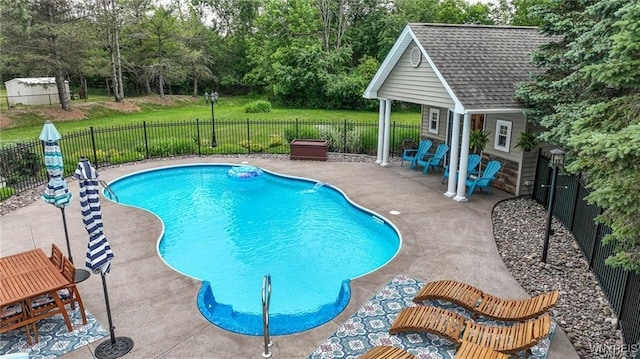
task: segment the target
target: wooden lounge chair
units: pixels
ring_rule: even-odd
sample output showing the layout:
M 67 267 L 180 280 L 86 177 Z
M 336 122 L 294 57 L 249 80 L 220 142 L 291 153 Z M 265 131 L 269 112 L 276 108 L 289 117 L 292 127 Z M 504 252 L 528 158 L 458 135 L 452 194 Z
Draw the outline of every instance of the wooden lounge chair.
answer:
M 462 343 L 455 353 L 454 359 L 508 359 L 508 355 L 491 349 L 486 347 L 481 346 L 474 343 L 463 340 Z
M 463 341 L 455 354 L 454 359 L 508 359 L 508 355 L 473 343 L 471 342 Z M 359 359 L 418 359 L 418 357 L 413 355 L 402 349 L 391 346 L 376 346 L 359 357 Z
M 537 317 L 543 314 L 557 303 L 559 293 L 557 290 L 546 293 L 527 299 L 506 299 L 494 296 L 484 292 L 478 288 L 462 282 L 450 280 L 443 280 L 427 283 L 412 300 L 419 305 L 425 300 L 446 300 L 461 306 L 472 312 L 474 318 L 481 316 L 506 321 L 523 321 Z
M 87 322 L 84 306 L 75 282 L 75 268 L 72 262 L 68 258 L 63 257 L 62 275 L 67 279 L 68 283 L 65 288 L 58 291 L 58 294 L 65 307 L 68 303 L 74 309 L 77 302 L 83 321 L 84 326 Z M 33 298 L 27 299 L 27 307 L 29 311 L 29 318 L 33 323 L 33 328 L 35 341 L 38 342 L 37 326 L 36 325 L 37 320 L 52 316 L 58 312 L 58 308 L 50 294 L 46 294 Z
M 402 349 L 396 347 L 390 346 L 376 346 L 369 350 L 359 357 L 359 359 L 417 359 L 419 358 L 409 353 Z
M 416 306 L 403 309 L 399 314 L 389 330 L 389 334 L 397 334 L 403 332 L 417 332 L 432 333 L 446 338 L 457 345 L 461 345 L 465 341 L 507 354 L 513 354 L 523 351 L 527 351 L 550 333 L 551 324 L 549 315 L 545 314 L 537 319 L 512 325 L 489 325 L 476 323 L 472 319 L 468 319 L 457 313 L 441 308 L 429 306 Z

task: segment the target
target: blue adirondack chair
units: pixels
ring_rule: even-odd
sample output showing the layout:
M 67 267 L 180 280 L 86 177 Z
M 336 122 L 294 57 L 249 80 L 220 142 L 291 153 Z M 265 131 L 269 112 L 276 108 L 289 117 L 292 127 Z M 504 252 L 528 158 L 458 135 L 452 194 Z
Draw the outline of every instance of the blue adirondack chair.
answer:
M 468 188 L 467 194 L 467 198 L 470 198 L 475 188 L 486 189 L 487 193 L 490 193 L 490 184 L 495 180 L 496 174 L 500 171 L 501 167 L 501 163 L 497 160 L 493 160 L 488 162 L 486 167 L 483 173 L 479 177 L 475 178 L 468 178 L 466 181 L 466 185 Z
M 438 145 L 433 156 L 422 159 L 417 159 L 416 164 L 423 167 L 423 174 L 427 174 L 429 167 L 441 167 L 445 156 L 449 149 L 449 147 L 446 143 L 442 143 Z
M 480 155 L 476 154 L 472 154 L 468 156 L 467 165 L 467 176 L 474 174 L 478 174 L 477 167 L 478 167 L 481 160 L 481 159 Z M 449 177 L 449 165 L 446 165 L 444 171 L 443 177 L 441 183 L 442 184 L 444 184 L 445 179 Z
M 402 156 L 401 165 L 402 167 L 403 162 L 406 161 L 410 162 L 410 167 L 408 167 L 412 169 L 415 167 L 415 163 L 417 159 L 421 158 L 426 155 L 432 146 L 432 141 L 427 139 L 423 139 L 425 140 L 421 140 L 417 149 L 405 149 Z

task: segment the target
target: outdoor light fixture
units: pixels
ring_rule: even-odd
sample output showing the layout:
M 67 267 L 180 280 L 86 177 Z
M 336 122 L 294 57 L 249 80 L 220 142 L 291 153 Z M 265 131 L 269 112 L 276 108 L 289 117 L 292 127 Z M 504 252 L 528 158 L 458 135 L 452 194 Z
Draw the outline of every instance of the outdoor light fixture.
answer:
M 213 92 L 209 95 L 210 104 L 211 102 L 212 132 L 212 138 L 211 147 L 217 147 L 217 142 L 216 137 L 215 126 L 214 105 L 217 101 L 219 97 L 219 93 L 211 91 Z M 205 95 L 205 100 L 207 97 L 205 93 Z
M 551 157 L 549 165 L 552 167 L 552 171 L 551 184 L 547 186 L 543 184 L 543 187 L 550 187 L 547 218 L 545 235 L 543 247 L 542 262 L 546 263 L 547 259 L 549 239 L 551 228 L 553 209 L 555 198 L 557 175 L 558 177 L 558 169 L 564 165 L 565 151 L 559 148 L 557 148 L 550 151 Z

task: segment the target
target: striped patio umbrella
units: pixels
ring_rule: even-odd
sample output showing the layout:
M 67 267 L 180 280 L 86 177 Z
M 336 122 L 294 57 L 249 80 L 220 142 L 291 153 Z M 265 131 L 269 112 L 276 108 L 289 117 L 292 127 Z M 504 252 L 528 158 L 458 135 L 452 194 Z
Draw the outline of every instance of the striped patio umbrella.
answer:
M 82 158 L 79 163 L 73 177 L 79 180 L 79 188 L 80 206 L 84 224 L 89 236 L 89 241 L 86 254 L 86 266 L 91 269 L 94 273 L 108 273 L 110 266 L 110 262 L 114 255 L 108 242 L 103 232 L 102 212 L 100 204 L 99 193 L 98 174 L 86 158 Z
M 43 127 L 39 139 L 43 142 L 44 152 L 44 161 L 48 179 L 49 179 L 42 197 L 46 203 L 50 203 L 61 210 L 69 259 L 73 261 L 70 248 L 65 213 L 65 207 L 69 205 L 72 198 L 72 195 L 63 176 L 64 165 L 61 151 L 57 141 L 62 137 L 53 124 L 48 120 Z
M 114 256 L 110 246 L 103 232 L 103 225 L 99 194 L 98 174 L 87 159 L 82 157 L 73 176 L 79 180 L 79 192 L 81 211 L 85 228 L 90 236 L 86 256 L 86 266 L 96 273 L 100 273 L 102 281 L 110 333 L 110 339 L 103 342 L 97 346 L 94 352 L 95 357 L 99 359 L 115 359 L 127 354 L 134 346 L 133 340 L 127 337 L 116 337 L 111 314 L 107 285 L 105 276 L 110 270 L 111 261 Z

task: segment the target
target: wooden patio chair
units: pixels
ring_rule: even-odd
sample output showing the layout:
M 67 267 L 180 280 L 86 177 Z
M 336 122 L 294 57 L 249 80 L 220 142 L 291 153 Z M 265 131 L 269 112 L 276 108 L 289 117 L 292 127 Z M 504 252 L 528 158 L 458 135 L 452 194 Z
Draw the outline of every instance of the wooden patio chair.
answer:
M 550 317 L 546 314 L 534 320 L 510 325 L 494 325 L 480 324 L 457 313 L 441 308 L 429 306 L 416 306 L 403 309 L 399 314 L 389 330 L 389 334 L 397 334 L 403 332 L 415 332 L 430 333 L 444 337 L 459 346 L 465 341 L 507 354 L 514 354 L 524 351 L 528 355 L 531 348 L 550 333 L 551 326 Z
M 52 244 L 51 256 L 50 259 L 53 264 L 61 271 L 62 271 L 63 263 L 63 258 L 64 256 L 62 252 L 58 246 L 54 244 Z
M 0 319 L 0 333 L 5 333 L 9 331 L 25 327 L 27 339 L 28 344 L 31 345 L 31 340 L 30 327 L 29 322 L 25 321 L 29 318 L 28 317 L 24 301 L 19 303 L 15 303 L 5 306 L 1 308 Z
M 65 288 L 58 291 L 58 295 L 65 306 L 68 304 L 74 309 L 77 302 L 83 321 L 84 326 L 87 322 L 84 306 L 75 282 L 75 268 L 72 262 L 68 258 L 63 257 L 62 275 L 67 279 L 68 283 Z M 59 312 L 54 300 L 49 293 L 33 298 L 27 299 L 27 308 L 29 308 L 29 316 L 33 324 L 34 337 L 36 342 L 38 342 L 37 325 L 37 320 L 53 316 Z
M 534 318 L 539 317 L 556 304 L 559 296 L 559 290 L 552 291 L 527 299 L 506 299 L 494 296 L 484 292 L 478 288 L 463 282 L 451 280 L 442 280 L 428 283 L 423 287 L 413 299 L 415 303 L 420 304 L 425 300 L 443 300 L 451 302 L 463 307 L 473 313 L 474 319 L 480 316 L 505 321 L 525 321 Z

